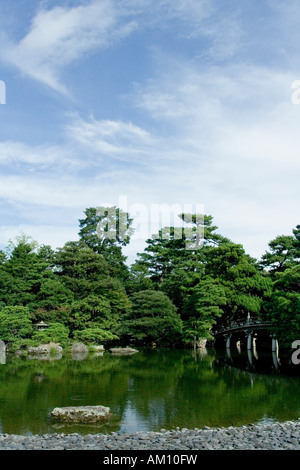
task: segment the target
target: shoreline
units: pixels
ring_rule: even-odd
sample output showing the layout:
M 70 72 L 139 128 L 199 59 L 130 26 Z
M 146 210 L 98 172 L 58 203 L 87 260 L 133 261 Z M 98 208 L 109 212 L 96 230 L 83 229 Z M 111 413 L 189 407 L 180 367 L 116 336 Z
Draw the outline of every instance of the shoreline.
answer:
M 250 424 L 239 427 L 215 428 L 206 427 L 199 429 L 162 430 L 158 432 L 147 432 L 125 433 L 116 432 L 109 434 L 95 434 L 81 435 L 77 433 L 69 434 L 59 433 L 29 436 L 10 434 L 0 434 L 0 450 L 77 450 L 118 451 L 173 450 L 178 451 L 185 450 L 189 451 L 194 450 L 300 450 L 300 417 L 298 420 L 272 423 L 268 424 Z

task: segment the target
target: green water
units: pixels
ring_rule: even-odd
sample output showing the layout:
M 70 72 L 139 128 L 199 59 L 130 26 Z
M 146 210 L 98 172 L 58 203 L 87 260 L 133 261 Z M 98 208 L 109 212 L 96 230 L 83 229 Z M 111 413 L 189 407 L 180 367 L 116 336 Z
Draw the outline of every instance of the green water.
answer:
M 291 420 L 300 417 L 300 376 L 283 375 L 277 372 L 255 373 L 223 364 L 225 353 L 208 349 L 205 356 L 190 350 L 143 350 L 132 356 L 112 356 L 108 351 L 101 356 L 88 355 L 85 359 L 79 360 L 67 355 L 58 360 L 45 360 L 18 358 L 13 355 L 7 355 L 5 364 L 0 364 L 0 433 L 37 434 L 59 432 L 100 433 L 109 433 L 114 431 L 129 432 L 191 427 L 242 425 L 250 423 Z M 59 425 L 50 420 L 51 410 L 57 406 L 100 405 L 110 406 L 113 416 L 106 425 L 97 426 L 78 426 Z

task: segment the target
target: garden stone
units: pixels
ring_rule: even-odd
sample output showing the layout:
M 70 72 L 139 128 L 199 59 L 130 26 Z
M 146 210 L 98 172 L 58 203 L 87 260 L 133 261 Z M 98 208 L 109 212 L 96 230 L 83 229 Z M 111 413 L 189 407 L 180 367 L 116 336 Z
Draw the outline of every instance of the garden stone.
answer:
M 80 406 L 55 408 L 51 413 L 51 418 L 57 420 L 64 422 L 75 423 L 81 423 L 85 424 L 102 422 L 106 420 L 110 417 L 110 408 L 99 405 L 97 406 Z
M 117 355 L 129 354 L 133 354 L 138 352 L 138 350 L 128 347 L 124 347 L 126 348 L 111 348 L 110 351 L 112 354 Z

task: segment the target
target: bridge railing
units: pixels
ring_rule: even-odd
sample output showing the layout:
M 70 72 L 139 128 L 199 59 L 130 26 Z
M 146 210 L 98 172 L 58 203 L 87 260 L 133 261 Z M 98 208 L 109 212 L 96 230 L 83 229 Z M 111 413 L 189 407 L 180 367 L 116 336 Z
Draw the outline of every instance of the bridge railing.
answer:
M 238 318 L 230 322 L 226 323 L 225 323 L 218 328 L 218 329 L 213 332 L 213 334 L 221 334 L 226 331 L 233 330 L 237 328 L 247 328 L 250 326 L 263 326 L 263 325 L 267 326 L 270 324 L 267 322 L 265 322 L 255 318 L 247 318 L 249 319 L 242 318 Z

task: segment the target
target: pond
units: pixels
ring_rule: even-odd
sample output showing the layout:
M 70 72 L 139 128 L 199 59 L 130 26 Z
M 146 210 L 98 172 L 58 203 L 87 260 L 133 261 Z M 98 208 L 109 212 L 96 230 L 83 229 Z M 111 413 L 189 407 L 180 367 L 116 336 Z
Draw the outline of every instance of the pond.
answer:
M 225 352 L 207 348 L 205 352 L 190 350 L 146 349 L 130 356 L 114 356 L 108 351 L 99 356 L 89 353 L 87 357 L 79 359 L 65 353 L 60 359 L 54 357 L 49 360 L 22 358 L 7 354 L 5 363 L 0 364 L 0 432 L 15 434 L 39 434 L 59 432 L 68 433 L 109 433 L 114 432 L 157 431 L 161 429 L 190 428 L 209 426 L 223 427 L 231 425 L 238 426 L 250 423 L 291 420 L 300 418 L 300 375 L 285 375 L 265 366 L 271 359 L 267 358 L 260 372 L 242 369 L 247 367 L 247 359 L 240 354 L 238 362 L 229 364 Z M 56 406 L 102 405 L 110 407 L 113 417 L 104 425 L 91 426 L 81 425 L 62 425 L 51 421 L 50 413 Z

